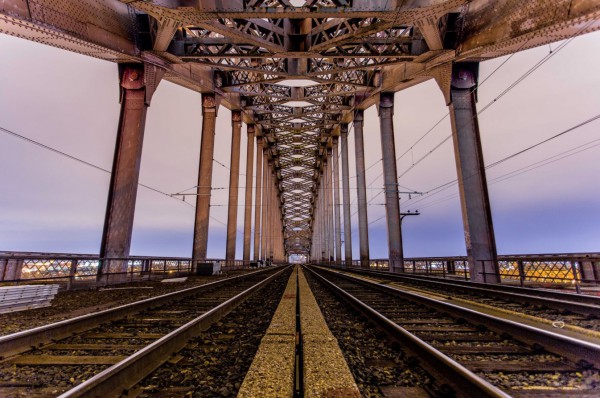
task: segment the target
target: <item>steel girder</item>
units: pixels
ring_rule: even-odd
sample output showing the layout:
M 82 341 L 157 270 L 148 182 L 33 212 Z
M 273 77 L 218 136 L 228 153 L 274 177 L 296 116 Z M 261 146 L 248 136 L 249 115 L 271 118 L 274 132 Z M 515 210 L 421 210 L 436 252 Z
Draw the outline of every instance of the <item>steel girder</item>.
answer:
M 600 29 L 600 5 L 597 0 L 476 0 L 306 0 L 299 7 L 297 0 L 102 0 L 5 0 L 0 3 L 0 31 L 83 54 L 117 62 L 142 62 L 163 70 L 165 79 L 198 92 L 215 93 L 221 105 L 244 112 L 244 121 L 256 124 L 265 141 L 265 147 L 274 164 L 284 220 L 286 252 L 307 254 L 310 250 L 315 198 L 320 185 L 326 148 L 339 130 L 339 124 L 352 122 L 354 109 L 364 109 L 376 103 L 380 91 L 395 92 L 431 78 L 435 79 L 448 99 L 451 63 L 459 61 L 481 61 Z M 311 79 L 316 85 L 306 87 L 285 83 L 286 79 Z

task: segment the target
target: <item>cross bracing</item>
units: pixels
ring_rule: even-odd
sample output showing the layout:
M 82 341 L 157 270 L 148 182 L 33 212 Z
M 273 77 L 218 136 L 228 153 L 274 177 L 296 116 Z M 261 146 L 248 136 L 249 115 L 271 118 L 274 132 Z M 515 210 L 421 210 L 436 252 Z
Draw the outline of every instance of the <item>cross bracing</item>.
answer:
M 96 57 L 122 63 L 144 64 L 145 104 L 149 104 L 153 93 L 161 78 L 214 97 L 211 107 L 223 106 L 242 113 L 243 121 L 256 127 L 256 136 L 263 139 L 264 149 L 271 164 L 283 225 L 287 254 L 307 254 L 311 248 L 317 204 L 332 187 L 331 168 L 328 152 L 340 135 L 362 110 L 380 103 L 380 96 L 398 91 L 432 78 L 438 83 L 447 102 L 451 103 L 451 73 L 454 63 L 477 62 L 586 33 L 599 29 L 600 4 L 593 0 L 532 0 L 525 3 L 518 0 L 237 0 L 226 1 L 206 0 L 77 0 L 6 0 L 0 6 L 0 31 Z

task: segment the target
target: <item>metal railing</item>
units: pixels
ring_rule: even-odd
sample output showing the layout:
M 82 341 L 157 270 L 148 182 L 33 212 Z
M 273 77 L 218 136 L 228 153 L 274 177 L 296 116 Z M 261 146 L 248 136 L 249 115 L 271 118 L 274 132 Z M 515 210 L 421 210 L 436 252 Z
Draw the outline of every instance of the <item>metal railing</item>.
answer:
M 149 280 L 156 280 L 193 274 L 195 270 L 192 258 L 158 257 L 147 257 L 135 256 L 124 258 L 101 258 L 91 255 L 43 253 L 0 252 L 0 284 L 41 283 L 47 282 L 58 283 L 64 283 L 68 289 L 78 285 L 104 285 Z M 201 262 L 215 264 L 217 270 L 227 270 L 240 269 L 244 266 L 242 260 L 231 261 L 227 262 L 223 259 L 208 259 Z
M 565 285 L 572 284 L 577 286 L 582 283 L 600 284 L 600 253 L 574 253 L 572 254 L 546 254 L 524 255 L 504 255 L 498 256 L 498 264 L 499 274 L 502 281 L 516 281 L 523 285 L 527 282 L 543 284 L 560 284 Z M 459 278 L 467 280 L 470 278 L 470 269 L 467 257 L 425 257 L 421 258 L 404 258 L 404 273 L 430 275 L 448 278 Z M 370 259 L 369 268 L 374 270 L 389 271 L 389 261 L 385 259 Z M 361 268 L 361 261 L 353 260 L 350 266 L 356 268 Z M 343 260 L 340 265 L 346 266 Z

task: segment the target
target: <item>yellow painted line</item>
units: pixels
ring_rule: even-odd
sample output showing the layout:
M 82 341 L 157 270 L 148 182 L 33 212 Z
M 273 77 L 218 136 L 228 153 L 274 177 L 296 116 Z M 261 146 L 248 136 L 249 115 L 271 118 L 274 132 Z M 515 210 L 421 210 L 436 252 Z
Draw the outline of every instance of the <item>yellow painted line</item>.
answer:
M 297 269 L 296 267 L 289 280 L 281 300 L 264 337 L 263 338 L 249 370 L 244 379 L 237 396 L 243 398 L 268 398 L 293 397 L 294 393 L 295 369 L 295 341 L 296 327 Z
M 303 358 L 304 397 L 310 398 L 331 397 L 341 397 L 356 398 L 360 397 L 360 392 L 350 371 L 336 339 L 329 329 L 314 296 L 301 269 L 298 277 L 300 300 L 300 326 L 302 338 Z

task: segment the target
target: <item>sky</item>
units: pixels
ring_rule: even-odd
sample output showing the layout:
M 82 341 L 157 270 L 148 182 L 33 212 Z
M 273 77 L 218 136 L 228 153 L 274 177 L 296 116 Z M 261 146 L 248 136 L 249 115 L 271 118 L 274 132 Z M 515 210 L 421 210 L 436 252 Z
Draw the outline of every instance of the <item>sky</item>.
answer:
M 488 169 L 487 174 L 498 253 L 502 254 L 600 252 L 600 120 L 596 120 Z M 111 169 L 119 114 L 117 69 L 116 64 L 0 34 L 0 127 L 42 143 L 105 170 Z M 573 39 L 562 47 L 560 42 L 480 64 L 479 119 L 485 165 L 490 165 L 600 114 L 600 32 Z M 97 254 L 99 250 L 110 174 L 0 131 L 0 251 L 23 251 Z M 401 211 L 421 211 L 419 216 L 406 218 L 403 224 L 404 252 L 407 257 L 465 255 L 465 248 L 459 198 L 456 182 L 441 190 L 434 189 L 457 179 L 447 106 L 436 83 L 432 80 L 396 94 L 394 122 L 399 182 L 407 190 L 424 193 L 420 195 L 401 195 Z M 168 194 L 180 192 L 195 186 L 197 181 L 202 116 L 201 95 L 163 80 L 155 94 L 148 112 L 139 182 Z M 194 219 L 193 196 L 186 203 L 139 186 L 131 255 L 190 257 Z M 208 258 L 224 258 L 231 137 L 231 112 L 221 107 L 218 114 L 213 181 L 214 189 L 212 198 Z M 365 112 L 365 128 L 369 226 L 371 259 L 388 257 L 382 191 L 381 151 L 377 113 L 374 106 Z M 237 258 L 241 258 L 247 133 L 243 126 L 238 221 Z M 356 190 L 352 190 L 352 241 L 354 258 L 358 257 Z M 352 126 L 349 135 L 351 187 L 355 187 L 354 140 Z

